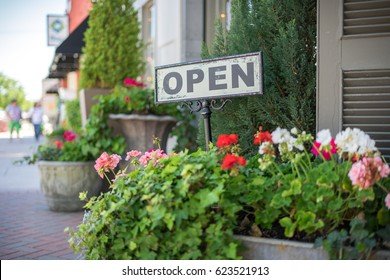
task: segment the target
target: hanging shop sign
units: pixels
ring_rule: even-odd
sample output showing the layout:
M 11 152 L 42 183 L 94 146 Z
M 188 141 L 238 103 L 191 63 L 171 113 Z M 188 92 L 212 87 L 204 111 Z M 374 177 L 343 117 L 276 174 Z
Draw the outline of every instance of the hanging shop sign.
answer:
M 261 56 L 261 52 L 203 60 L 194 62 L 190 62 L 161 66 L 155 68 L 155 103 L 185 102 L 193 100 L 222 99 L 239 96 L 263 94 L 263 70 L 262 54 Z
M 47 15 L 47 42 L 48 46 L 58 46 L 68 37 L 69 33 L 69 21 L 68 16 L 64 15 Z

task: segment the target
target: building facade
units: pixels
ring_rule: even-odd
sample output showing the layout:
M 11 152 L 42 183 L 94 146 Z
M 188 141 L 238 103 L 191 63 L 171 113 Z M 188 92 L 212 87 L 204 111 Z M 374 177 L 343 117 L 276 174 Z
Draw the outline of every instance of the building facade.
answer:
M 367 1 L 351 0 L 317 0 L 317 7 L 318 13 L 317 28 L 318 40 L 317 45 L 318 49 L 317 64 L 317 129 L 330 128 L 333 134 L 348 127 L 360 128 L 369 134 L 376 141 L 376 145 L 390 163 L 390 1 L 386 0 Z

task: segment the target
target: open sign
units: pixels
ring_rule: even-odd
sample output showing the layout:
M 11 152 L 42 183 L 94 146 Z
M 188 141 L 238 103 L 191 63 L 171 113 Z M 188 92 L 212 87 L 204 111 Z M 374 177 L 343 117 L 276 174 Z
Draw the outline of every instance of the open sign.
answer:
M 177 64 L 156 67 L 155 72 L 155 103 L 182 102 L 195 100 L 232 97 L 237 96 L 263 94 L 262 58 L 261 53 L 250 53 L 252 54 L 239 55 Z

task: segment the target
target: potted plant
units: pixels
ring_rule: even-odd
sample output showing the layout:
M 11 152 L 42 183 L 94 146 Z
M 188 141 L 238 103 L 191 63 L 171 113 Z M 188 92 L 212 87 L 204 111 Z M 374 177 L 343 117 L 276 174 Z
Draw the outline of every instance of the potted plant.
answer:
M 126 76 L 135 77 L 143 76 L 144 70 L 143 42 L 139 36 L 140 30 L 137 11 L 134 9 L 132 0 L 128 1 L 119 0 L 107 1 L 98 0 L 93 2 L 92 8 L 89 14 L 88 27 L 85 33 L 85 46 L 82 51 L 83 51 L 80 68 L 80 86 L 82 89 L 80 93 L 80 101 L 83 125 L 85 125 L 90 113 L 91 107 L 97 100 L 94 96 L 106 95 L 110 93 L 118 81 L 123 80 Z
M 154 137 L 160 139 L 162 149 L 166 151 L 168 137 L 170 132 L 175 126 L 178 121 L 180 121 L 180 125 L 184 125 L 183 122 L 187 124 L 194 118 L 180 110 L 176 104 L 170 104 L 154 105 L 154 91 L 140 82 L 130 78 L 125 78 L 122 83 L 117 85 L 111 94 L 100 98 L 99 102 L 105 106 L 104 110 L 109 113 L 109 118 L 115 123 L 126 140 L 127 150 L 134 150 L 147 151 L 153 148 L 153 144 L 150 140 Z
M 75 233 L 71 232 L 70 242 L 73 249 L 82 252 L 87 259 L 199 259 L 256 258 L 260 256 L 264 258 L 357 258 L 370 257 L 389 258 L 388 252 L 381 254 L 389 243 L 390 221 L 390 168 L 381 159 L 374 142 L 363 132 L 357 129 L 347 129 L 332 138 L 328 130 L 319 132 L 315 141 L 309 134 L 279 128 L 272 132 L 260 130 L 255 136 L 255 143 L 260 145 L 259 155 L 245 159 L 239 155 L 238 135 L 220 135 L 215 147 L 211 145 L 209 152 L 199 150 L 194 153 L 183 152 L 167 155 L 158 150 L 148 152 L 130 151 L 125 158 L 140 167 L 130 174 L 118 173 L 110 192 L 88 200 L 86 217 Z M 315 255 L 286 255 L 272 256 L 269 252 L 257 253 L 252 250 L 269 248 L 275 242 L 276 248 L 271 251 L 285 252 L 290 242 L 296 247 L 307 247 Z M 99 159 L 95 167 L 101 175 L 115 168 L 109 155 L 105 155 L 105 160 Z M 326 251 L 318 251 L 312 243 L 323 247 Z M 260 245 L 261 238 L 273 241 Z
M 91 159 L 91 155 L 82 153 L 82 147 L 75 134 L 70 131 L 64 131 L 63 137 L 59 140 L 39 146 L 33 157 L 28 159 L 29 164 L 37 163 L 40 175 L 40 180 L 41 190 L 44 195 L 50 210 L 55 211 L 81 211 L 83 206 L 78 198 L 80 191 L 87 191 L 91 197 L 100 194 L 102 186 L 102 181 L 95 176 L 93 167 L 94 163 Z
M 99 139 L 100 132 L 97 130 L 92 131 L 88 130 L 83 132 L 80 136 L 76 136 L 73 132 L 65 130 L 61 139 L 39 146 L 35 154 L 31 157 L 26 158 L 27 162 L 31 164 L 37 163 L 40 175 L 41 190 L 45 196 L 49 209 L 53 211 L 82 211 L 84 203 L 79 200 L 79 193 L 85 191 L 92 197 L 97 195 L 104 190 L 103 185 L 103 181 L 96 174 L 94 170 L 94 159 L 97 153 L 101 152 L 102 148 L 111 151 L 122 151 L 124 147 L 121 139 L 113 138 L 107 138 L 110 140 Z M 89 135 L 95 133 L 94 139 Z
M 57 141 L 61 141 L 63 140 L 63 136 L 66 130 L 64 128 L 60 127 L 56 129 L 45 135 L 46 137 L 46 141 L 48 144 L 55 145 L 53 144 Z

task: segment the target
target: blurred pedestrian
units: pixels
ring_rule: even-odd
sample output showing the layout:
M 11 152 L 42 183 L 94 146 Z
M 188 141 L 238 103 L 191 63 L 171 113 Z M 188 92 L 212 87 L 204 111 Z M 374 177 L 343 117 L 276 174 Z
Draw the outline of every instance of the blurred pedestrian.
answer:
M 21 126 L 20 122 L 21 118 L 21 113 L 22 113 L 20 108 L 17 104 L 17 100 L 16 99 L 12 99 L 10 104 L 6 107 L 6 113 L 9 119 L 10 139 L 11 142 L 12 140 L 12 135 L 14 130 L 16 130 L 17 137 L 19 140 L 19 133 Z
M 36 141 L 39 141 L 39 138 L 41 133 L 41 129 L 43 118 L 43 111 L 39 102 L 35 102 L 37 103 L 34 103 L 34 107 L 30 110 L 29 114 L 31 118 L 31 121 L 34 127 L 35 137 Z

